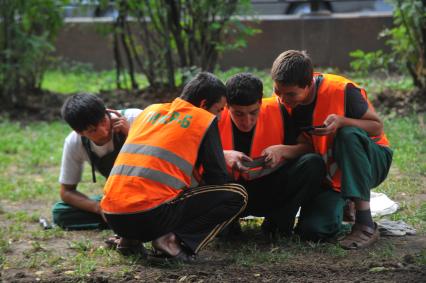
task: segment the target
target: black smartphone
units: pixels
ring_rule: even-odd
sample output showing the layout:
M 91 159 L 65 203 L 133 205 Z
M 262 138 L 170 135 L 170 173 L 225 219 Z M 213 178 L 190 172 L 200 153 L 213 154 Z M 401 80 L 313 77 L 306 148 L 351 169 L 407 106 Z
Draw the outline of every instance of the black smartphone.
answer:
M 244 161 L 246 160 L 241 161 L 241 164 L 246 167 L 251 168 L 264 167 L 266 163 L 265 160 L 266 157 L 265 156 L 261 156 L 253 159 L 253 161 Z
M 300 130 L 303 131 L 308 132 L 318 128 L 323 128 L 327 127 L 325 125 L 321 125 L 317 126 L 309 125 L 311 126 L 300 127 Z

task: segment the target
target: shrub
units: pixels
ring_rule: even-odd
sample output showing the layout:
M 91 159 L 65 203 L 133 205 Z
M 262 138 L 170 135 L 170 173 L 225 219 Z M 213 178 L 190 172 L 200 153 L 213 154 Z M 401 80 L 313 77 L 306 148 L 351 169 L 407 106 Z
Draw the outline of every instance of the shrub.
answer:
M 413 80 L 415 86 L 421 89 L 426 89 L 426 1 L 418 0 L 390 0 L 394 5 L 394 12 L 393 16 L 394 22 L 394 27 L 383 31 L 380 36 L 386 38 L 386 43 L 391 49 L 390 54 L 384 54 L 381 50 L 373 52 L 365 52 L 358 50 L 350 53 L 351 57 L 355 58 L 351 64 L 352 68 L 356 71 L 365 74 L 371 71 L 380 70 L 387 73 L 389 68 L 395 68 L 401 71 L 409 73 Z
M 186 81 L 195 71 L 202 70 L 212 71 L 216 65 L 219 56 L 226 50 L 245 46 L 245 37 L 254 34 L 257 30 L 246 25 L 240 20 L 233 16 L 240 11 L 249 9 L 250 1 L 224 0 L 133 0 L 121 0 L 116 2 L 119 14 L 114 23 L 113 30 L 113 47 L 117 73 L 117 87 L 121 87 L 120 83 L 125 73 L 123 69 L 127 68 L 132 88 L 138 88 L 134 75 L 136 70 L 142 72 L 147 78 L 151 87 L 160 87 L 165 86 L 172 88 L 176 86 L 175 77 L 178 69 L 182 75 L 182 82 Z M 133 19 L 134 26 L 130 24 L 129 19 Z
M 53 43 L 57 33 L 62 24 L 62 6 L 63 2 L 52 0 L 0 0 L 0 96 L 4 107 L 11 107 L 25 104 L 26 97 L 26 93 L 40 88 L 41 81 L 49 60 L 49 53 L 54 50 Z

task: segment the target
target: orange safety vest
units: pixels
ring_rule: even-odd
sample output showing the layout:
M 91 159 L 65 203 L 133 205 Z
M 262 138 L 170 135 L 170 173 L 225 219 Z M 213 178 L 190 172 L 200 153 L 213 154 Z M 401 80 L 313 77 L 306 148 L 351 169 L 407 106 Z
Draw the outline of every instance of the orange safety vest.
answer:
M 367 97 L 366 91 L 355 84 L 355 83 L 343 77 L 329 74 L 322 74 L 323 78 L 317 92 L 317 96 L 316 103 L 313 114 L 313 125 L 322 125 L 329 114 L 336 114 L 341 116 L 345 116 L 345 94 L 347 84 L 352 84 L 360 89 L 362 95 L 367 102 L 370 109 L 374 109 Z M 332 155 L 333 142 L 335 135 L 321 136 L 312 135 L 312 139 L 315 152 L 319 153 L 325 161 L 327 168 L 327 179 L 331 184 L 333 189 L 340 192 L 341 186 L 341 171 L 338 167 L 337 164 Z M 389 146 L 389 142 L 383 131 L 380 136 L 369 137 L 377 144 L 383 146 Z M 315 76 L 322 75 L 315 72 Z
M 182 190 L 194 184 L 193 176 L 200 146 L 205 133 L 216 116 L 177 97 L 172 103 L 162 104 L 155 104 L 148 107 L 138 116 L 132 125 L 125 143 L 120 152 L 104 188 L 104 196 L 101 202 L 102 209 L 107 213 L 131 213 L 149 210 L 175 198 Z
M 252 159 L 260 156 L 263 150 L 272 145 L 283 144 L 284 140 L 284 120 L 281 106 L 277 97 L 272 97 L 263 99 L 256 124 L 249 155 Z M 222 113 L 218 124 L 222 145 L 224 150 L 234 150 L 234 140 L 232 128 L 232 121 L 229 109 L 225 109 Z M 256 179 L 271 173 L 280 167 L 279 165 L 273 168 L 253 168 L 246 174 L 242 175 L 228 166 L 228 171 L 233 177 L 235 181 L 241 178 L 248 180 Z

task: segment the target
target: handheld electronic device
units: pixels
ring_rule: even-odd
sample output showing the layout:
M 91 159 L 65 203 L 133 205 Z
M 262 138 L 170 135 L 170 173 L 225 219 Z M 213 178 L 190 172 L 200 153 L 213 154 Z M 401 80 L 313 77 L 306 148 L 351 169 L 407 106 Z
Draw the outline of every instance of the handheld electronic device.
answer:
M 315 129 L 321 128 L 325 128 L 327 126 L 323 125 L 315 126 L 311 125 L 311 126 L 300 127 L 300 130 L 303 131 L 307 132 L 311 131 Z
M 241 164 L 246 167 L 251 168 L 264 167 L 266 163 L 265 158 L 267 157 L 263 156 L 261 156 L 253 159 L 253 161 L 241 161 Z

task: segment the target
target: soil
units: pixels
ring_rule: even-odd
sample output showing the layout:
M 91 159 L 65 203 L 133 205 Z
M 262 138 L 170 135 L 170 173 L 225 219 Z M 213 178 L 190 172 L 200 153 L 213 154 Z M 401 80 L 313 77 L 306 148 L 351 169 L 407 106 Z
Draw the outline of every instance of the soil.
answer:
M 406 92 L 390 90 L 389 89 L 381 92 L 377 96 L 373 103 L 376 109 L 385 114 L 392 112 L 400 115 L 404 115 L 415 112 L 417 113 L 422 112 L 422 113 L 426 112 L 426 90 L 414 90 L 410 92 Z
M 3 114 L 9 119 L 15 121 L 19 121 L 25 124 L 31 121 L 49 121 L 60 120 L 61 118 L 60 110 L 63 103 L 68 96 L 61 94 L 46 91 L 27 94 L 27 101 L 11 109 L 6 109 L 6 113 Z M 142 91 L 132 92 L 123 90 L 105 91 L 101 91 L 98 95 L 103 99 L 106 106 L 113 109 L 138 108 L 143 109 L 149 105 L 155 103 L 160 103 L 169 102 L 180 95 L 181 89 L 176 88 L 177 89 L 153 91 L 149 89 L 146 89 Z
M 192 264 L 154 265 L 141 258 L 135 258 L 129 262 L 136 262 L 131 270 L 124 272 L 126 261 L 120 260 L 118 264 L 107 267 L 99 261 L 96 270 L 82 278 L 68 273 L 75 269 L 70 258 L 77 255 L 77 251 L 71 247 L 71 243 L 90 240 L 93 250 L 105 245 L 104 241 L 111 231 L 67 231 L 59 236 L 49 237 L 33 237 L 34 233 L 43 233 L 40 225 L 35 220 L 31 223 L 25 223 L 25 235 L 21 235 L 20 240 L 10 240 L 10 246 L 6 254 L 7 264 L 0 272 L 0 282 L 172 282 L 316 282 L 426 282 L 426 265 L 419 263 L 420 255 L 426 251 L 426 235 L 395 237 L 382 237 L 378 243 L 367 249 L 356 251 L 348 251 L 344 253 L 334 245 L 329 243 L 320 244 L 284 239 L 274 243 L 267 242 L 259 230 L 259 226 L 246 225 L 242 235 L 229 241 L 216 239 L 204 250 L 200 253 L 196 262 Z M 27 203 L 7 203 L 0 201 L 0 206 L 3 210 L 12 213 L 24 210 L 29 214 L 49 215 L 50 205 L 43 201 L 34 200 Z M 50 264 L 40 256 L 39 266 L 16 268 L 30 259 L 29 255 L 36 252 L 48 255 L 54 254 L 63 257 L 58 263 Z M 15 226 L 13 222 L 0 215 L 0 228 Z M 38 249 L 34 249 L 34 242 L 39 243 Z M 112 251 L 114 257 L 122 257 Z M 90 248 L 86 253 L 94 253 Z M 98 255 L 97 260 L 104 261 Z

